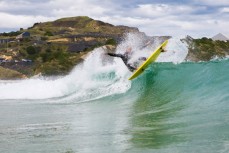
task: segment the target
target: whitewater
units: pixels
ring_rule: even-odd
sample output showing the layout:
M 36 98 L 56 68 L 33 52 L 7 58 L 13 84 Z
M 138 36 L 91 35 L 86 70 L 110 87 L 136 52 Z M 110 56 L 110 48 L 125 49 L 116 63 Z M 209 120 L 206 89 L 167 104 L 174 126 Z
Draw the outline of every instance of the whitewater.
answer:
M 160 55 L 156 62 L 151 64 L 142 75 L 132 81 L 127 80 L 131 74 L 121 59 L 106 56 L 104 48 L 98 48 L 91 52 L 82 63 L 78 65 L 66 76 L 40 77 L 21 80 L 0 81 L 0 152 L 23 152 L 119 152 L 175 152 L 179 153 L 188 152 L 229 152 L 229 135 L 228 131 L 229 123 L 229 108 L 228 104 L 229 94 L 229 62 L 228 58 L 196 63 L 185 60 L 188 53 L 188 46 L 177 38 L 170 38 L 165 52 Z M 148 57 L 151 53 L 163 41 L 155 39 L 151 45 L 141 49 L 145 42 L 145 36 L 129 33 L 116 49 L 116 53 L 124 53 L 127 47 L 131 46 L 134 52 L 131 62 L 142 56 Z

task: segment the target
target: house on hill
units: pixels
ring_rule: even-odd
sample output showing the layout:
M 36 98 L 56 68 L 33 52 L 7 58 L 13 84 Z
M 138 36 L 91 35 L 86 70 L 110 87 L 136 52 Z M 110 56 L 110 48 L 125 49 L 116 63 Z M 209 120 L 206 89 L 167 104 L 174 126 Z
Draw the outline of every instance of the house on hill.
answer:
M 28 32 L 23 32 L 23 33 L 17 36 L 16 35 L 16 39 L 20 39 L 29 38 L 30 37 L 30 33 Z
M 229 40 L 227 37 L 220 33 L 218 34 L 213 37 L 212 36 L 212 40 L 216 41 L 217 40 L 221 41 L 225 41 L 225 42 Z

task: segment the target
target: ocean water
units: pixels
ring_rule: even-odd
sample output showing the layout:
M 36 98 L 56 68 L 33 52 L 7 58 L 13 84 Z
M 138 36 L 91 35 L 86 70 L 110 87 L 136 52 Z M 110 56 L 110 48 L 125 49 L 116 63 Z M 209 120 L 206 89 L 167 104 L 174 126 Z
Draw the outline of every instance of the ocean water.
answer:
M 87 153 L 96 152 L 116 152 L 177 153 L 225 153 L 229 152 L 229 68 L 229 59 L 217 59 L 207 62 L 187 62 L 184 60 L 187 54 L 187 47 L 176 38 L 170 40 L 166 52 L 162 54 L 156 63 L 151 64 L 143 74 L 133 81 L 127 80 L 131 74 L 120 59 L 114 59 L 110 60 L 104 53 L 103 49 L 96 49 L 88 56 L 83 64 L 76 66 L 69 75 L 62 77 L 43 77 L 20 80 L 0 81 L 0 152 L 7 153 L 52 153 L 68 153 L 83 152 Z M 138 50 L 140 45 L 138 41 L 143 39 L 138 36 L 129 34 L 123 43 L 118 46 L 117 52 L 123 52 L 126 46 L 132 45 L 134 50 Z M 147 53 L 148 48 L 142 50 L 142 55 Z M 158 44 L 153 44 L 150 49 L 155 48 Z

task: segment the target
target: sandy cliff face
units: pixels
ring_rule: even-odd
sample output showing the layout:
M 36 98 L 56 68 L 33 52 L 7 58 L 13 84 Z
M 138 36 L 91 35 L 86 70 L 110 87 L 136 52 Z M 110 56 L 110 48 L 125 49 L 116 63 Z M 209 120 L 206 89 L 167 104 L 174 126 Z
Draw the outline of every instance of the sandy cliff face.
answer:
M 7 69 L 0 66 L 0 79 L 2 80 L 17 79 L 23 79 L 27 78 L 25 75 L 13 70 Z

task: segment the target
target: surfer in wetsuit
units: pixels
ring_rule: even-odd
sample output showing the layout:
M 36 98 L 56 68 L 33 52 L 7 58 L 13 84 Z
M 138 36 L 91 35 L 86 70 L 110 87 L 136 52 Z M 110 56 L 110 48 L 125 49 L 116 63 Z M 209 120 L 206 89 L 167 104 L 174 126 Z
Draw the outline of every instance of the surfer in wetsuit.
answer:
M 118 57 L 122 59 L 124 63 L 131 72 L 135 71 L 137 68 L 134 66 L 128 63 L 128 62 L 130 59 L 133 53 L 132 50 L 131 46 L 130 48 L 129 46 L 124 54 L 107 53 L 107 55 L 115 57 Z M 141 57 L 141 58 L 138 59 L 140 60 L 146 60 L 146 58 L 145 57 Z

